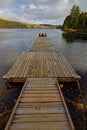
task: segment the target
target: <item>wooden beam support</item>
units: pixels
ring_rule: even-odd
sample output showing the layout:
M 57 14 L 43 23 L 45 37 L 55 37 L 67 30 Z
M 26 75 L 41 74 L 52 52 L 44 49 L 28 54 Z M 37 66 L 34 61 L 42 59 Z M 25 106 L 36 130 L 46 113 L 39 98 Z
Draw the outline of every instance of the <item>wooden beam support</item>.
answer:
M 62 82 L 75 82 L 76 80 L 77 79 L 70 77 L 72 78 L 66 77 L 68 78 L 64 77 L 65 78 L 61 77 L 63 78 L 57 78 L 57 79 L 59 83 Z
M 10 78 L 6 81 L 10 82 L 17 83 L 24 83 L 26 80 L 26 78 L 20 77 L 12 77 L 14 78 Z

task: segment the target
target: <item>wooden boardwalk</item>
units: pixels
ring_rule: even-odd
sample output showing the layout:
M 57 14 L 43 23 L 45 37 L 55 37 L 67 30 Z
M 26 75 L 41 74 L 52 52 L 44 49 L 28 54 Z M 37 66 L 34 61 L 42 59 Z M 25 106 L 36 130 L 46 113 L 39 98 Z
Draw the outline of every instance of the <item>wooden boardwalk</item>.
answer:
M 28 78 L 25 83 L 24 87 L 23 88 L 16 104 L 11 115 L 6 127 L 5 130 L 74 130 L 74 127 L 71 119 L 67 108 L 60 88 L 56 78 Z
M 71 82 L 80 79 L 80 76 L 77 74 L 75 72 L 63 55 L 55 51 L 47 37 L 38 37 L 32 45 L 30 49 L 27 51 L 22 53 L 17 60 L 10 70 L 3 77 L 6 81 L 8 86 L 12 83 L 25 83 L 24 87 L 23 87 L 20 95 L 14 108 L 6 127 L 5 130 L 74 130 L 74 127 L 70 116 L 59 85 L 60 82 Z

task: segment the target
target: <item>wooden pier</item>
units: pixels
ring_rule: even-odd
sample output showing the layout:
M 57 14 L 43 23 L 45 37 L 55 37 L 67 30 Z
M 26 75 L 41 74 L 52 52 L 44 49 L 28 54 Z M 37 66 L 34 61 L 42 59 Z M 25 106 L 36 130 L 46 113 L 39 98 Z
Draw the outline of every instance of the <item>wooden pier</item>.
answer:
M 28 51 L 22 53 L 17 60 L 10 70 L 9 69 L 8 73 L 3 76 L 3 79 L 6 80 L 8 86 L 12 87 L 11 86 L 10 84 L 19 83 L 25 83 L 15 106 L 8 122 L 6 126 L 5 130 L 75 130 L 69 113 L 62 93 L 60 87 L 60 82 L 75 82 L 75 81 L 80 79 L 80 76 L 77 74 L 75 72 L 71 66 L 63 55 L 55 51 L 47 37 L 38 37 L 34 42 L 31 47 Z

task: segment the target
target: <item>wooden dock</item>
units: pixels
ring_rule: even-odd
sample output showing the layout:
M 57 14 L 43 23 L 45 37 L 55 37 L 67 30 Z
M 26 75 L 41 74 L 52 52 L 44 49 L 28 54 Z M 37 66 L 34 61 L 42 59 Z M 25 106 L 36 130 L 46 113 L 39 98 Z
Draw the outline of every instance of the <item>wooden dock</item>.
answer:
M 3 76 L 3 79 L 6 80 L 8 86 L 12 86 L 9 84 L 20 83 L 25 83 L 20 95 L 15 106 L 8 122 L 6 126 L 5 130 L 74 130 L 74 127 L 69 113 L 62 93 L 60 87 L 60 82 L 75 82 L 75 81 L 80 79 L 80 77 L 74 70 L 63 55 L 55 51 L 47 37 L 38 37 L 34 42 L 31 47 L 28 51 L 22 53 L 17 60 L 10 70 L 9 69 L 8 73 Z
M 3 76 L 3 77 L 8 83 L 11 82 L 25 82 L 26 80 L 26 78 L 51 78 L 53 77 L 58 78 L 59 83 L 61 81 L 66 82 L 66 81 L 70 82 L 80 78 L 80 76 L 75 73 L 75 72 L 69 63 L 63 55 L 55 51 L 50 42 L 48 38 L 44 37 L 40 37 L 38 38 L 37 38 L 29 50 L 30 51 L 23 52 L 19 57 L 15 63 L 6 75 Z
M 26 81 L 24 86 L 19 97 L 11 115 L 6 127 L 5 130 L 75 130 L 70 116 L 65 102 L 60 88 L 58 82 L 56 78 L 28 78 Z

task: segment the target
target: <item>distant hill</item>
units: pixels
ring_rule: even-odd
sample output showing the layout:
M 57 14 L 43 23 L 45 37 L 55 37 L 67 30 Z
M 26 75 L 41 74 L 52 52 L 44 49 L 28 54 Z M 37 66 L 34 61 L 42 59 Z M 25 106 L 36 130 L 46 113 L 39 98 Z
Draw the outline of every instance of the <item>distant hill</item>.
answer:
M 44 25 L 34 24 L 30 24 L 16 21 L 14 21 L 7 19 L 4 18 L 0 18 L 0 28 L 56 28 L 57 26 L 52 25 L 48 25 L 42 24 Z
M 27 25 L 23 23 L 15 21 L 7 20 L 9 19 L 0 18 L 0 28 L 27 28 Z

